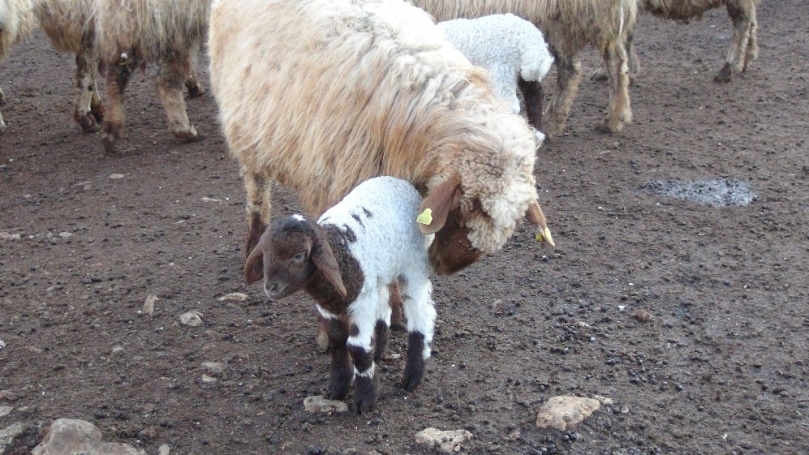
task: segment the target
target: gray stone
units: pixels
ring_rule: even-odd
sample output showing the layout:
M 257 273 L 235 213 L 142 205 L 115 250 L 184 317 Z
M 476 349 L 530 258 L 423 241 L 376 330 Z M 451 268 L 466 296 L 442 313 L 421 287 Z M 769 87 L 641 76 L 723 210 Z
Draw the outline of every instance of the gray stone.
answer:
M 316 413 L 327 413 L 336 412 L 340 413 L 345 412 L 348 410 L 347 404 L 341 401 L 331 400 L 326 399 L 320 395 L 315 396 L 311 396 L 304 399 L 304 409 L 309 412 Z
M 473 435 L 468 431 L 463 429 L 451 431 L 444 431 L 429 427 L 415 434 L 415 439 L 417 443 L 424 444 L 436 448 L 442 452 L 449 453 L 460 451 L 462 443 L 469 441 Z
M 102 442 L 102 435 L 99 429 L 89 422 L 74 419 L 60 418 L 52 423 L 42 442 L 31 451 L 32 455 L 146 455 L 146 452 L 126 444 Z
M 597 399 L 571 396 L 557 396 L 549 399 L 538 411 L 536 425 L 541 428 L 554 428 L 560 431 L 567 431 L 599 409 L 601 404 Z

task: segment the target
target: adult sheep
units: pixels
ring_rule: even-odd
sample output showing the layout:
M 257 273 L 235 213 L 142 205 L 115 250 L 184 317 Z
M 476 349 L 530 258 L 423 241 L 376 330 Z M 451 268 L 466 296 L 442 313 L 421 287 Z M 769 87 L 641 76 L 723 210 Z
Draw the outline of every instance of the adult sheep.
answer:
M 112 153 L 116 142 L 122 134 L 124 121 L 123 96 L 125 88 L 133 71 L 150 63 L 159 63 L 157 86 L 159 96 L 168 117 L 169 128 L 176 137 L 189 141 L 199 139 L 196 127 L 189 122 L 183 92 L 183 86 L 192 70 L 198 52 L 206 36 L 211 0 L 94 0 L 94 9 L 96 16 L 96 44 L 99 56 L 107 72 L 108 109 L 103 126 L 104 134 L 103 140 L 106 153 Z
M 216 0 L 212 6 L 208 45 L 211 63 L 211 87 L 220 107 L 220 118 L 232 156 L 238 160 L 247 192 L 248 233 L 244 251 L 249 255 L 270 220 L 271 199 L 270 186 L 273 180 L 297 191 L 305 214 L 316 218 L 361 182 L 378 175 L 390 175 L 412 182 L 433 210 L 432 221 L 421 227 L 425 233 L 437 233 L 430 250 L 431 265 L 438 274 L 454 273 L 503 245 L 525 213 L 534 224 L 541 222 L 534 177 L 535 145 L 532 128 L 505 103 L 493 97 L 486 72 L 473 66 L 447 42 L 426 13 L 400 0 Z
M 74 105 L 74 118 L 84 132 L 98 132 L 105 113 L 97 88 L 95 75 L 100 63 L 96 45 L 96 9 L 103 9 L 108 0 L 104 3 L 93 0 L 34 0 L 34 13 L 41 27 L 57 51 L 76 54 L 76 85 L 77 89 Z M 198 96 L 203 93 L 193 73 L 196 55 L 202 40 L 197 40 L 197 48 L 191 50 L 189 58 L 189 74 L 186 81 L 190 97 Z M 120 56 L 116 55 L 112 63 L 117 63 Z
M 543 132 L 550 137 L 561 135 L 581 78 L 581 64 L 573 58 L 584 47 L 589 44 L 600 52 L 609 75 L 609 110 L 607 118 L 598 129 L 603 132 L 618 132 L 632 120 L 628 87 L 629 85 L 627 59 L 624 43 L 634 27 L 637 14 L 637 0 L 407 0 L 427 11 L 439 22 L 457 18 L 472 18 L 495 14 L 511 13 L 533 23 L 543 32 L 555 58 L 557 73 L 557 86 L 543 116 Z M 522 83 L 521 89 L 528 98 L 533 97 L 537 83 Z
M 32 11 L 32 0 L 0 0 L 0 62 L 6 58 L 11 47 L 13 45 L 26 36 L 35 28 L 36 23 Z M 6 125 L 3 120 L 2 113 L 0 113 L 0 135 L 4 134 L 6 129 Z M 0 105 L 4 104 L 4 94 L 0 88 Z

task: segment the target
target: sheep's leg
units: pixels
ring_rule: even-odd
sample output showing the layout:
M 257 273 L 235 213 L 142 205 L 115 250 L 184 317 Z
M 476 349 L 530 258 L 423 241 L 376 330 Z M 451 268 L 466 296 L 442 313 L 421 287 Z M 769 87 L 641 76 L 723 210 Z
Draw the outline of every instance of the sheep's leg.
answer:
M 386 286 L 381 286 L 382 289 L 361 292 L 359 297 L 349 306 L 349 335 L 346 345 L 354 365 L 354 397 L 355 413 L 360 414 L 373 410 L 377 400 L 377 390 L 375 376 L 375 366 L 372 341 L 378 313 L 378 305 L 388 306 L 387 301 L 378 302 L 378 298 L 387 292 Z
M 101 104 L 95 77 L 96 63 L 89 53 L 82 52 L 76 55 L 76 77 L 77 91 L 74 103 L 74 118 L 84 132 L 91 133 L 98 132 L 104 115 L 104 108 Z
M 206 92 L 204 88 L 201 84 L 196 74 L 196 70 L 198 61 L 198 55 L 200 50 L 201 42 L 197 42 L 193 44 L 189 50 L 189 72 L 184 82 L 184 84 L 188 92 L 189 97 L 196 98 L 203 96 Z
M 182 88 L 190 69 L 188 57 L 165 59 L 161 62 L 157 84 L 158 93 L 167 115 L 170 130 L 177 138 L 188 141 L 194 141 L 202 139 L 197 133 L 196 127 L 190 124 L 186 110 L 186 105 L 183 95 Z
M 743 73 L 747 68 L 750 62 L 757 60 L 759 51 L 757 41 L 757 19 L 756 14 L 757 14 L 755 5 L 751 1 L 750 6 L 751 9 L 748 13 L 750 18 L 749 22 L 749 37 L 742 69 Z
M 389 285 L 391 316 L 390 327 L 395 330 L 404 331 L 406 328 L 402 307 L 403 304 L 401 296 L 401 291 L 397 280 Z
M 405 368 L 403 375 L 402 388 L 408 391 L 414 390 L 420 383 L 424 375 L 426 360 L 431 356 L 431 345 L 433 337 L 436 313 L 431 296 L 432 287 L 430 281 L 426 277 L 409 277 L 405 280 L 401 280 L 404 291 L 403 295 L 405 316 L 407 321 L 408 336 L 408 350 Z
M 1 111 L 0 113 L 0 135 L 4 134 L 6 130 L 6 125 L 3 120 L 2 113 Z M 0 106 L 4 105 L 5 103 L 5 97 L 3 92 L 1 88 L 0 91 Z
M 243 253 L 245 260 L 255 247 L 270 221 L 271 203 L 271 188 L 268 180 L 259 174 L 251 172 L 246 166 L 242 166 L 241 170 L 241 174 L 245 187 L 247 196 L 246 201 L 246 206 L 248 231 L 244 245 Z
M 640 65 L 633 40 L 633 34 L 631 33 L 627 35 L 625 47 L 627 55 L 627 60 L 629 79 L 629 86 L 633 85 L 640 72 Z M 590 78 L 595 81 L 609 81 L 609 74 L 603 62 L 593 72 Z
M 751 33 L 755 33 L 755 29 L 751 26 L 755 21 L 755 6 L 752 1 L 748 2 L 742 1 L 738 3 L 728 2 L 727 7 L 728 14 L 732 21 L 734 29 L 733 35 L 724 66 L 714 78 L 715 82 L 728 82 L 731 80 L 733 73 L 739 73 L 745 70 L 748 62 L 747 52 L 750 44 Z
M 518 85 L 524 99 L 526 110 L 526 114 L 529 122 L 537 131 L 541 131 L 542 127 L 542 108 L 543 96 L 541 83 L 534 81 L 526 81 L 521 78 L 518 78 Z
M 106 115 L 106 120 L 103 125 L 104 134 L 103 141 L 106 155 L 114 153 L 114 146 L 116 141 L 120 138 L 122 134 L 125 116 L 123 105 L 123 100 L 125 89 L 131 75 L 133 66 L 126 64 L 114 64 L 108 65 L 107 72 L 107 86 L 109 109 Z
M 330 378 L 330 383 L 328 391 L 326 395 L 328 399 L 342 400 L 347 396 L 350 386 L 353 374 L 346 344 L 348 337 L 348 332 L 344 321 L 335 315 L 324 310 L 318 306 L 319 313 L 323 319 L 327 324 L 328 343 L 332 354 Z
M 542 131 L 550 137 L 560 135 L 564 129 L 566 120 L 574 99 L 576 95 L 581 78 L 581 64 L 571 58 L 562 58 L 556 57 L 557 75 L 557 86 L 545 112 L 543 118 L 543 127 Z
M 393 284 L 380 287 L 380 291 L 379 302 L 388 302 L 388 304 L 381 304 L 377 306 L 376 322 L 374 328 L 374 361 L 378 361 L 383 358 L 389 339 L 389 329 L 391 322 L 392 308 L 390 305 L 390 291 L 397 286 Z
M 625 124 L 631 123 L 632 119 L 628 89 L 629 84 L 627 58 L 625 49 L 622 43 L 618 42 L 614 42 L 608 44 L 602 52 L 603 59 L 609 75 L 609 84 L 610 88 L 608 112 L 608 116 L 604 123 L 598 127 L 598 131 L 606 133 L 613 133 L 620 132 Z

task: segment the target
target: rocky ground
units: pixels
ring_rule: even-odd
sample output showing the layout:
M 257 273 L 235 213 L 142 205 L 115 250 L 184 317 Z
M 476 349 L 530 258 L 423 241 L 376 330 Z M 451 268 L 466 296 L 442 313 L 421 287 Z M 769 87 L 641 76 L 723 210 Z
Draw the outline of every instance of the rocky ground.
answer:
M 320 393 L 327 385 L 329 357 L 318 352 L 314 340 L 314 304 L 303 295 L 269 304 L 257 288 L 243 285 L 240 247 L 244 233 L 243 188 L 216 121 L 216 108 L 211 96 L 189 101 L 189 115 L 207 137 L 201 143 L 180 144 L 171 137 L 154 90 L 152 70 L 134 80 L 127 96 L 127 132 L 116 156 L 104 158 L 99 136 L 81 134 L 71 118 L 73 58 L 55 53 L 41 34 L 21 45 L 0 68 L 0 82 L 9 103 L 2 109 L 9 126 L 0 148 L 0 430 L 21 422 L 27 429 L 8 451 L 19 455 L 39 442 L 42 428 L 61 416 L 94 422 L 107 441 L 126 443 L 155 455 L 164 443 L 176 454 L 432 453 L 414 435 L 427 427 L 468 430 L 474 438 L 462 444 L 462 453 L 540 454 L 809 454 L 808 330 L 809 210 L 807 139 L 809 128 L 809 5 L 803 0 L 764 1 L 759 9 L 760 59 L 728 85 L 713 82 L 731 37 L 731 24 L 721 9 L 708 14 L 705 21 L 684 25 L 643 16 L 635 36 L 644 71 L 631 89 L 635 121 L 622 135 L 606 136 L 593 131 L 605 114 L 606 85 L 584 80 L 565 134 L 541 148 L 536 172 L 542 203 L 558 246 L 554 250 L 534 242 L 523 226 L 503 249 L 453 277 L 434 279 L 439 324 L 425 383 L 413 394 L 397 388 L 404 360 L 394 354 L 381 363 L 381 396 L 375 413 L 359 416 L 350 413 L 312 414 L 304 410 L 303 398 Z M 558 394 L 612 399 L 575 428 L 564 431 L 536 427 L 539 406 Z M 279 188 L 275 202 L 276 214 L 295 211 L 295 196 Z M 201 325 L 181 325 L 180 315 L 197 310 Z M 390 353 L 403 353 L 406 336 L 393 334 Z M 581 54 L 587 73 L 599 63 L 594 51 Z M 705 205 L 704 194 L 716 194 L 731 205 Z M 678 187 L 701 181 L 684 200 Z M 156 295 L 152 316 L 143 313 L 144 302 Z M 246 300 L 219 300 L 232 292 L 246 293 Z M 755 197 L 725 197 L 742 189 Z

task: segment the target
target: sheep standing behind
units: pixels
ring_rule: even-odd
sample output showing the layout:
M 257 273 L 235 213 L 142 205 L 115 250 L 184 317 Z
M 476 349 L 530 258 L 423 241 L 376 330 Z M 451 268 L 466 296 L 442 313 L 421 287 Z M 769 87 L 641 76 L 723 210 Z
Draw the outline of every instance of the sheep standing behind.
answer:
M 11 47 L 23 38 L 29 35 L 36 25 L 32 10 L 32 0 L 0 0 L 0 62 L 2 62 L 7 56 Z M 5 134 L 6 126 L 0 111 L 0 135 Z M 0 105 L 5 104 L 4 94 L 0 88 Z
M 520 104 L 517 94 L 518 80 L 539 83 L 549 71 L 554 62 L 541 31 L 529 22 L 511 14 L 501 14 L 472 19 L 457 19 L 438 23 L 446 38 L 469 59 L 472 64 L 487 69 L 491 77 L 494 93 L 500 98 L 509 102 L 513 113 L 520 113 Z M 528 117 L 537 130 L 537 138 L 540 143 L 545 139 L 541 131 L 541 106 L 542 98 L 540 90 L 537 97 L 530 99 L 524 95 Z
M 728 51 L 725 63 L 713 79 L 717 82 L 730 82 L 733 75 L 746 71 L 749 63 L 758 58 L 757 29 L 756 9 L 761 0 L 639 0 L 639 11 L 647 11 L 658 17 L 675 20 L 686 23 L 695 18 L 701 20 L 704 13 L 711 9 L 720 7 L 724 5 L 733 24 L 734 31 Z M 640 64 L 636 53 L 632 33 L 627 38 L 626 46 L 628 57 L 629 78 L 633 81 L 640 71 Z M 602 66 L 593 73 L 592 78 L 600 80 L 606 79 L 607 75 Z
M 529 21 L 542 30 L 554 55 L 557 69 L 557 83 L 556 88 L 543 116 L 543 132 L 551 137 L 561 134 L 581 79 L 581 64 L 573 58 L 584 47 L 589 44 L 601 54 L 609 75 L 609 110 L 607 118 L 598 129 L 603 132 L 618 132 L 632 120 L 629 93 L 627 58 L 624 43 L 636 24 L 637 0 L 407 0 L 431 13 L 439 22 L 457 18 L 472 18 L 495 14 L 511 13 Z M 521 87 L 524 95 L 530 98 L 536 96 L 531 90 L 538 90 L 536 83 L 524 83 Z
M 96 43 L 99 56 L 107 72 L 108 111 L 104 123 L 104 146 L 107 153 L 113 153 L 115 142 L 121 137 L 124 122 L 123 99 L 124 90 L 133 71 L 150 63 L 159 63 L 157 86 L 159 96 L 168 117 L 169 128 L 176 137 L 190 141 L 199 139 L 196 127 L 189 123 L 183 93 L 183 84 L 189 85 L 193 94 L 196 81 L 186 82 L 196 62 L 196 56 L 206 35 L 211 0 L 94 0 L 94 9 L 96 16 Z
M 221 121 L 231 154 L 239 161 L 247 193 L 248 231 L 244 252 L 249 255 L 269 221 L 271 205 L 270 184 L 274 180 L 297 191 L 303 210 L 316 216 L 341 199 L 360 182 L 381 174 L 409 180 L 442 215 L 421 229 L 437 236 L 430 248 L 430 261 L 439 274 L 453 273 L 503 246 L 524 214 L 537 226 L 540 222 L 534 176 L 535 141 L 529 124 L 492 96 L 486 72 L 473 66 L 448 43 L 426 13 L 399 0 L 219 0 L 212 5 L 210 33 L 211 87 L 219 105 Z
M 280 299 L 303 289 L 316 300 L 320 314 L 329 321 L 329 346 L 332 356 L 328 398 L 345 399 L 353 377 L 355 388 L 354 400 L 356 413 L 371 411 L 376 402 L 375 360 L 380 359 L 387 341 L 391 312 L 387 285 L 398 280 L 402 285 L 403 307 L 409 333 L 408 352 L 402 385 L 405 390 L 414 390 L 422 379 L 426 361 L 430 356 L 436 314 L 430 294 L 428 247 L 434 236 L 421 234 L 416 221 L 422 201 L 416 189 L 406 181 L 390 177 L 376 177 L 361 183 L 340 202 L 323 214 L 316 223 L 297 215 L 276 219 L 266 230 L 246 262 L 245 279 L 249 284 L 263 279 L 265 293 L 272 299 Z

